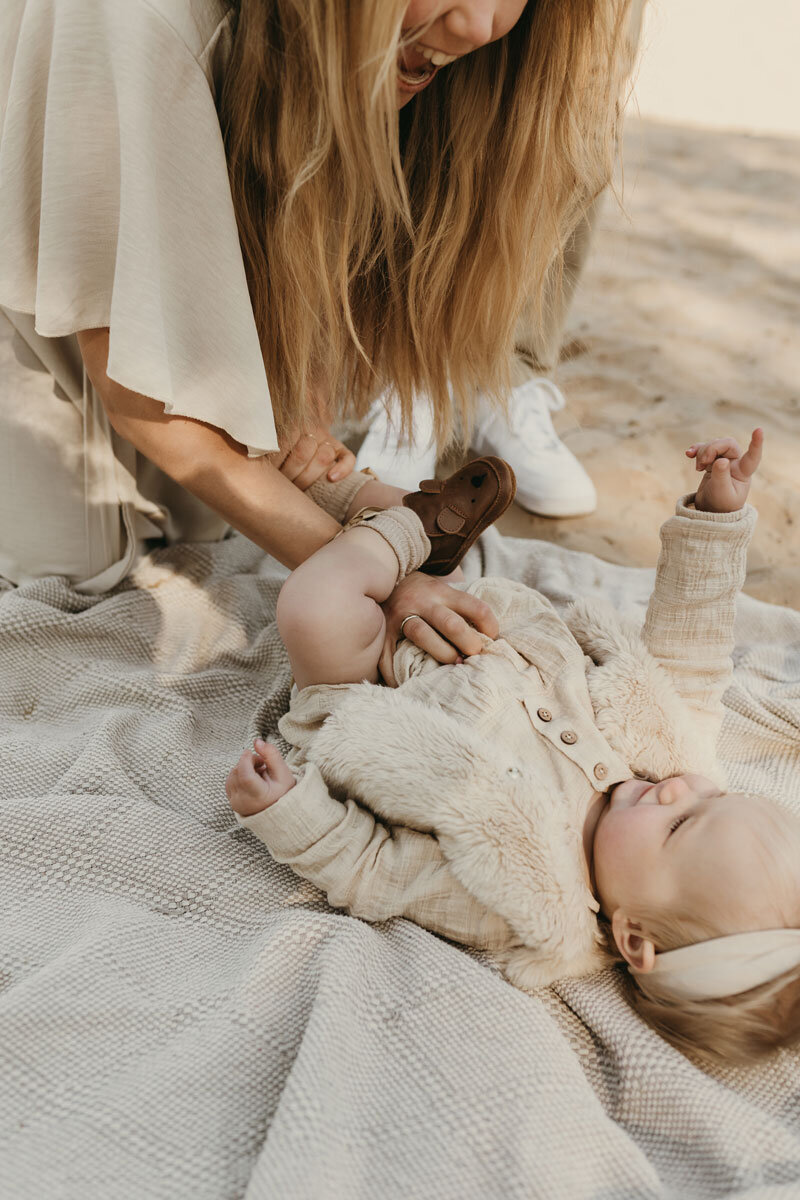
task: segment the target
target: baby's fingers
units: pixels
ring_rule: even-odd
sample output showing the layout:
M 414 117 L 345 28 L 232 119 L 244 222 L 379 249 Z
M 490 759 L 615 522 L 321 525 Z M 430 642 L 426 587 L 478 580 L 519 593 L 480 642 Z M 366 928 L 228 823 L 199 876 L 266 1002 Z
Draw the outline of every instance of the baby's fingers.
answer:
M 245 750 L 231 772 L 229 777 L 234 787 L 248 795 L 256 795 L 260 794 L 268 780 L 263 779 L 258 770 L 259 760 L 255 759 L 251 751 Z
M 734 438 L 722 438 L 713 440 L 707 443 L 695 444 L 686 451 L 687 457 L 694 457 L 696 461 L 696 469 L 705 471 L 709 469 L 715 461 L 723 457 L 730 460 L 737 460 L 741 455 L 741 449 Z
M 745 478 L 749 478 L 753 475 L 761 461 L 764 436 L 763 431 L 760 427 L 753 431 L 748 449 L 738 462 L 738 473 Z
M 294 784 L 294 776 L 277 748 L 274 744 L 265 742 L 262 738 L 256 738 L 254 742 L 254 752 L 263 763 L 270 777 L 283 787 Z

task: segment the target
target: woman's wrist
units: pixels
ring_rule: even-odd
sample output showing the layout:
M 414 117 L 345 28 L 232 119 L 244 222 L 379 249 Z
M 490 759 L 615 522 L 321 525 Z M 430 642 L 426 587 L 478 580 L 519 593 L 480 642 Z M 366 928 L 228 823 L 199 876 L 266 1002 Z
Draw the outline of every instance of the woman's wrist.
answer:
M 127 419 L 118 416 L 114 424 L 117 431 L 167 474 L 220 515 L 232 526 L 292 570 L 333 538 L 342 527 L 289 480 L 264 456 L 250 459 L 245 450 L 220 430 L 186 418 L 156 416 L 153 412 Z
M 222 516 L 224 520 L 292 570 L 335 536 L 341 526 L 291 481 L 265 456 L 249 457 L 245 448 L 217 427 L 190 418 L 166 415 L 162 403 L 123 387 L 107 377 L 108 330 L 90 330 L 79 334 L 79 343 L 87 371 L 102 400 L 112 427 L 164 472 Z

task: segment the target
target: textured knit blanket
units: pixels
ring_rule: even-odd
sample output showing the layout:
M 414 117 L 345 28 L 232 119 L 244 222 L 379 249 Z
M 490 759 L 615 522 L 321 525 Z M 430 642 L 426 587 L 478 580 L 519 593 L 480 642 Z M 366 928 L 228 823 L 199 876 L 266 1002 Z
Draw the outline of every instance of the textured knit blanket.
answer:
M 280 865 L 232 819 L 223 790 L 228 769 L 257 732 L 272 735 L 288 703 L 289 670 L 272 618 L 284 570 L 238 535 L 221 543 L 161 550 L 112 594 L 82 597 L 55 577 L 0 594 L 2 832 L 0 838 L 0 1191 L 9 1200 L 151 1200 L 423 1198 L 508 1198 L 793 1197 L 800 1195 L 800 1053 L 785 1052 L 764 1067 L 708 1072 L 672 1049 L 626 1007 L 616 970 L 530 994 L 513 989 L 487 960 L 400 919 L 373 926 L 330 909 L 321 893 Z M 800 613 L 741 599 L 735 681 L 726 696 L 723 755 L 736 788 L 762 791 L 800 808 Z M 595 557 L 489 532 L 466 560 L 467 574 L 505 574 L 536 586 L 559 605 L 579 595 L 603 594 L 622 610 L 643 613 L 654 573 L 607 565 Z

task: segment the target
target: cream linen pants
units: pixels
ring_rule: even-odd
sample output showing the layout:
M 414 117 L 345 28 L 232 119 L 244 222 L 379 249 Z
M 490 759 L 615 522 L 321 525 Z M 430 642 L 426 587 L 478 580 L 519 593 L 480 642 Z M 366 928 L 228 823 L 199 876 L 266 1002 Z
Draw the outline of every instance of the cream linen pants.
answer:
M 33 317 L 0 308 L 0 576 L 17 585 L 50 574 L 65 575 L 81 591 L 97 595 L 111 588 L 127 575 L 152 538 L 164 538 L 167 542 L 219 540 L 229 529 L 223 519 L 149 462 L 111 428 L 100 399 L 85 372 L 76 336 L 44 339 L 34 331 Z

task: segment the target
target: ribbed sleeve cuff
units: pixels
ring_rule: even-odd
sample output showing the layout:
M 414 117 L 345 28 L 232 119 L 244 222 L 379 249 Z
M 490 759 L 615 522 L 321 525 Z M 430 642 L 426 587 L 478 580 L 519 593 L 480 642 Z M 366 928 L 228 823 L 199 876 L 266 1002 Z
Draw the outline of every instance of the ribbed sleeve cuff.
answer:
M 699 511 L 694 506 L 695 493 L 690 493 L 680 499 L 676 504 L 675 517 L 668 520 L 662 528 L 662 532 L 668 533 L 678 527 L 683 527 L 685 531 L 691 530 L 693 535 L 712 540 L 724 538 L 727 545 L 736 544 L 747 544 L 752 536 L 757 520 L 757 511 L 751 504 L 745 504 L 741 510 L 727 513 L 718 513 Z
M 702 521 L 707 520 L 714 525 L 747 523 L 751 529 L 755 524 L 757 517 L 756 509 L 747 502 L 739 511 L 724 513 L 716 513 L 697 510 L 694 505 L 696 493 L 689 493 L 676 502 L 676 515 L 686 517 L 694 521 Z
M 345 528 L 356 528 L 360 526 L 371 529 L 382 536 L 394 551 L 398 561 L 400 581 L 423 565 L 431 554 L 431 543 L 426 534 L 421 520 L 413 510 L 399 505 L 383 510 L 365 509 L 355 515 Z
M 353 471 L 343 479 L 333 482 L 327 480 L 324 476 L 311 485 L 306 491 L 307 495 L 321 508 L 341 524 L 345 521 L 346 515 L 354 497 L 362 487 L 374 477 L 361 471 Z
M 277 861 L 288 861 L 301 855 L 325 836 L 342 820 L 344 813 L 343 805 L 332 798 L 316 765 L 308 761 L 303 768 L 303 774 L 294 786 L 276 802 L 261 812 L 249 817 L 235 816 L 238 824 L 249 830 L 265 844 Z

